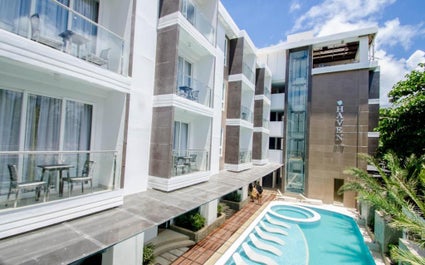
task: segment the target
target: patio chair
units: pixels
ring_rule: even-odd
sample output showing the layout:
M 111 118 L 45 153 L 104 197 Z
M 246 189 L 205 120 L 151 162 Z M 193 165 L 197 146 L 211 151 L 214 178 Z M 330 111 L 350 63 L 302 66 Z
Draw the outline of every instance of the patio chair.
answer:
M 181 173 L 182 175 L 184 171 L 185 173 L 185 167 L 186 169 L 187 165 L 185 162 L 185 158 L 181 156 L 182 157 L 175 157 L 174 160 L 175 175 L 178 175 L 178 170 L 180 169 Z
M 68 190 L 69 196 L 71 196 L 73 188 L 73 184 L 76 183 L 81 183 L 81 189 L 83 194 L 84 192 L 84 183 L 90 182 L 91 192 L 93 192 L 93 173 L 95 162 L 96 161 L 87 160 L 84 165 L 80 176 L 72 177 L 68 176 L 62 180 L 68 183 Z
M 61 50 L 63 46 L 63 41 L 58 38 L 58 39 L 41 34 L 40 27 L 40 17 L 38 13 L 34 13 L 30 18 L 31 26 L 31 39 L 35 41 L 59 50 Z
M 187 162 L 183 163 L 189 168 L 189 171 L 192 171 L 192 168 L 196 168 L 196 162 L 197 154 L 190 154 L 189 156 L 190 158 L 185 161 Z
M 47 186 L 47 182 L 45 181 L 32 181 L 18 182 L 19 176 L 18 178 L 17 166 L 13 164 L 8 164 L 8 168 L 10 176 L 10 182 L 9 191 L 7 197 L 7 201 L 9 201 L 10 195 L 15 192 L 15 196 L 14 207 L 15 209 L 19 200 L 19 194 L 21 190 L 35 189 L 36 194 L 35 199 L 37 200 L 39 199 L 40 189 L 43 188 L 44 192 L 44 201 L 46 201 Z

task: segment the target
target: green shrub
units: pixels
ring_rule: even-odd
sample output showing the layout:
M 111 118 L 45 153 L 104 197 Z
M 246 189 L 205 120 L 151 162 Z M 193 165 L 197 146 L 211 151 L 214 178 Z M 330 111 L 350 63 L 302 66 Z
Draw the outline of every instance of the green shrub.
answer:
M 204 227 L 206 220 L 200 213 L 196 213 L 196 214 L 191 216 L 191 224 L 192 230 L 196 232 L 197 231 Z
M 224 200 L 232 201 L 236 202 L 240 202 L 241 200 L 241 194 L 240 194 L 236 191 L 234 191 L 224 196 L 223 197 Z
M 143 265 L 149 265 L 154 264 L 155 259 L 154 254 L 154 245 L 151 243 L 147 243 L 143 248 Z
M 185 213 L 175 218 L 174 221 L 175 225 L 188 229 L 195 232 L 196 231 L 200 230 L 205 224 L 206 220 L 199 212 L 199 208 L 198 208 L 191 211 Z
M 223 206 L 219 203 L 217 206 L 217 217 L 219 217 L 223 211 Z

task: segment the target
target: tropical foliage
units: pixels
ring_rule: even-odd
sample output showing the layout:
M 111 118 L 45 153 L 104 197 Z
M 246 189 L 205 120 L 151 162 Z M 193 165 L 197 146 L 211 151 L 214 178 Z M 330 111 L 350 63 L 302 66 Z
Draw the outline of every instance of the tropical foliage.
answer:
M 206 220 L 199 212 L 199 208 L 198 208 L 188 212 L 177 217 L 176 217 L 174 221 L 176 225 L 190 230 L 195 232 L 199 230 L 205 226 Z
M 382 155 L 390 150 L 396 153 L 399 157 L 408 157 L 412 154 L 419 156 L 425 155 L 425 124 L 424 120 L 425 114 L 425 64 L 419 64 L 417 69 L 412 71 L 406 75 L 404 79 L 395 84 L 388 95 L 392 103 L 392 107 L 380 109 L 380 118 L 377 130 L 380 134 L 380 142 L 379 151 Z
M 391 216 L 390 225 L 396 228 L 402 229 L 407 232 L 410 238 L 422 247 L 425 247 L 425 200 L 423 188 L 425 185 L 425 156 L 418 158 L 412 155 L 405 159 L 400 159 L 393 153 L 388 153 L 383 156 L 383 160 L 380 164 L 376 159 L 366 155 L 362 156 L 368 163 L 376 167 L 381 177 L 377 178 L 370 175 L 365 171 L 358 168 L 351 168 L 343 172 L 353 177 L 348 182 L 340 188 L 340 192 L 351 191 L 357 192 L 359 200 L 367 201 L 379 209 Z M 395 246 L 391 251 L 391 257 L 397 261 L 403 261 L 409 264 L 416 264 L 425 265 L 425 258 L 417 257 Z
M 143 250 L 143 265 L 149 265 L 154 264 L 155 259 L 154 254 L 154 245 L 151 243 L 144 245 Z

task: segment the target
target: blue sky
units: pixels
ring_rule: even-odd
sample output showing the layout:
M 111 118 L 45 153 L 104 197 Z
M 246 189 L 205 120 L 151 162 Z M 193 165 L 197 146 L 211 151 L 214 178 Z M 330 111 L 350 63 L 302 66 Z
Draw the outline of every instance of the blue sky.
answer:
M 257 48 L 261 48 L 277 44 L 286 41 L 286 35 L 306 31 L 313 31 L 316 36 L 322 36 L 376 25 L 379 29 L 376 41 L 375 55 L 380 66 L 381 76 L 381 104 L 386 105 L 388 101 L 386 95 L 393 85 L 404 77 L 404 75 L 416 67 L 419 62 L 425 62 L 425 0 L 419 0 L 285 0 L 220 0 L 240 29 L 245 29 Z

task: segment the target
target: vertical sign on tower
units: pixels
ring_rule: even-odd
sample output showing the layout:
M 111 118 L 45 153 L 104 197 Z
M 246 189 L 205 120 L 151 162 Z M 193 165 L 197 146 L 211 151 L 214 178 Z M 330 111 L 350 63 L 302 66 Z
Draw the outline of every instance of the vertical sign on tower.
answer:
M 335 103 L 337 103 L 336 107 L 336 111 L 335 130 L 335 139 L 334 152 L 343 152 L 343 129 L 344 115 L 343 117 L 344 111 L 344 104 L 342 100 L 339 100 Z

